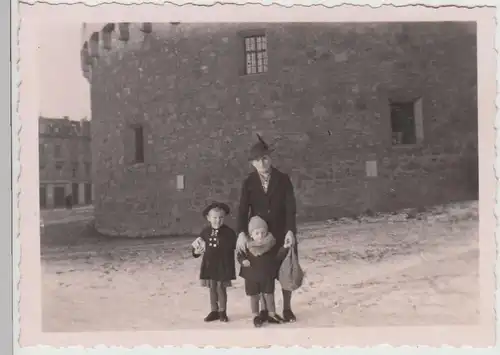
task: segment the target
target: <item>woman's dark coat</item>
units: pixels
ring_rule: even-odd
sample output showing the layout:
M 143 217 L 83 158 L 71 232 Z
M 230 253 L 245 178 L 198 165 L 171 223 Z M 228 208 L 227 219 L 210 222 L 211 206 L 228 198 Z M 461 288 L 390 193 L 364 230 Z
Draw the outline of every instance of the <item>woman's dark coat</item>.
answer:
M 288 231 L 293 232 L 296 236 L 296 203 L 293 186 L 288 175 L 273 167 L 272 169 L 267 194 L 264 190 L 259 176 L 257 171 L 250 173 L 243 183 L 238 214 L 238 233 L 244 232 L 248 235 L 248 223 L 251 217 L 257 215 L 264 219 L 268 224 L 269 230 L 276 239 L 276 243 L 272 250 L 276 254 L 283 245 L 285 236 Z
M 236 241 L 237 237 L 233 229 L 223 224 L 219 229 L 217 237 L 212 237 L 212 228 L 209 226 L 202 230 L 200 237 L 205 241 L 205 252 L 202 259 L 200 273 L 200 279 L 204 280 L 227 281 L 236 280 L 235 253 Z M 200 256 L 193 252 L 193 257 L 198 257 Z

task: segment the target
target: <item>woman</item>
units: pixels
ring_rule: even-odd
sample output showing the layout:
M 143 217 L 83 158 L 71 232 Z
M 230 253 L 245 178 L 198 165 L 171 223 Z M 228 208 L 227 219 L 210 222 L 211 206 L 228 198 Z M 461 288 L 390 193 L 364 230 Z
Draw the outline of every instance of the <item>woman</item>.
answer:
M 259 216 L 267 222 L 270 231 L 276 239 L 276 243 L 272 250 L 276 254 L 283 246 L 288 247 L 293 246 L 297 254 L 296 231 L 296 204 L 293 185 L 288 175 L 273 167 L 270 155 L 272 151 L 258 134 L 259 141 L 250 148 L 249 160 L 255 170 L 243 181 L 238 216 L 238 228 L 237 253 L 245 250 L 248 239 L 248 224 L 250 217 Z M 283 321 L 288 322 L 295 322 L 296 318 L 291 308 L 291 291 L 282 290 L 283 300 Z M 263 303 L 261 316 L 265 320 L 269 319 Z

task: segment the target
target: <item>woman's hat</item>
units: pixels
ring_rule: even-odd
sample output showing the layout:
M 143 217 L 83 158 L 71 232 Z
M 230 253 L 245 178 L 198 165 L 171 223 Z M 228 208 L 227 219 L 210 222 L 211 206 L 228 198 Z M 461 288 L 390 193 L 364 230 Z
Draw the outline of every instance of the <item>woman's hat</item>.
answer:
M 275 150 L 269 147 L 269 146 L 262 138 L 258 133 L 257 137 L 259 141 L 253 145 L 250 149 L 249 154 L 249 161 L 257 160 L 271 153 L 271 152 Z
M 220 202 L 212 202 L 211 204 L 206 207 L 203 211 L 203 216 L 206 217 L 211 210 L 217 208 L 223 210 L 227 216 L 230 212 L 230 209 L 228 205 L 224 203 Z

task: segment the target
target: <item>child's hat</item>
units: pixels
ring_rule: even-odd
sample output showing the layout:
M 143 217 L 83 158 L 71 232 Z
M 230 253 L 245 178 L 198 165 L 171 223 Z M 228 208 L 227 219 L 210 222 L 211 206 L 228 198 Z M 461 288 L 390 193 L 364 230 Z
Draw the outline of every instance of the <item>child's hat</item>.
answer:
M 223 210 L 227 216 L 230 212 L 230 209 L 228 205 L 224 203 L 214 201 L 216 202 L 213 202 L 204 209 L 202 213 L 205 218 L 211 210 L 217 208 Z
M 255 230 L 258 229 L 266 229 L 269 227 L 268 226 L 265 220 L 258 216 L 255 216 L 251 218 L 249 222 L 248 230 L 250 234 Z

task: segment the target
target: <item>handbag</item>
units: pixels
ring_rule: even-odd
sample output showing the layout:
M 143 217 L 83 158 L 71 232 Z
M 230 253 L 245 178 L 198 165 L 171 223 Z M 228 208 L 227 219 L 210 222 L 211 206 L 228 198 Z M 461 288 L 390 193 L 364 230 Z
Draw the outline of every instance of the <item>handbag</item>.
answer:
M 294 291 L 302 286 L 303 281 L 305 273 L 300 265 L 297 254 L 293 250 L 293 248 L 290 248 L 287 254 L 280 267 L 278 275 L 278 279 L 280 283 L 283 290 Z

